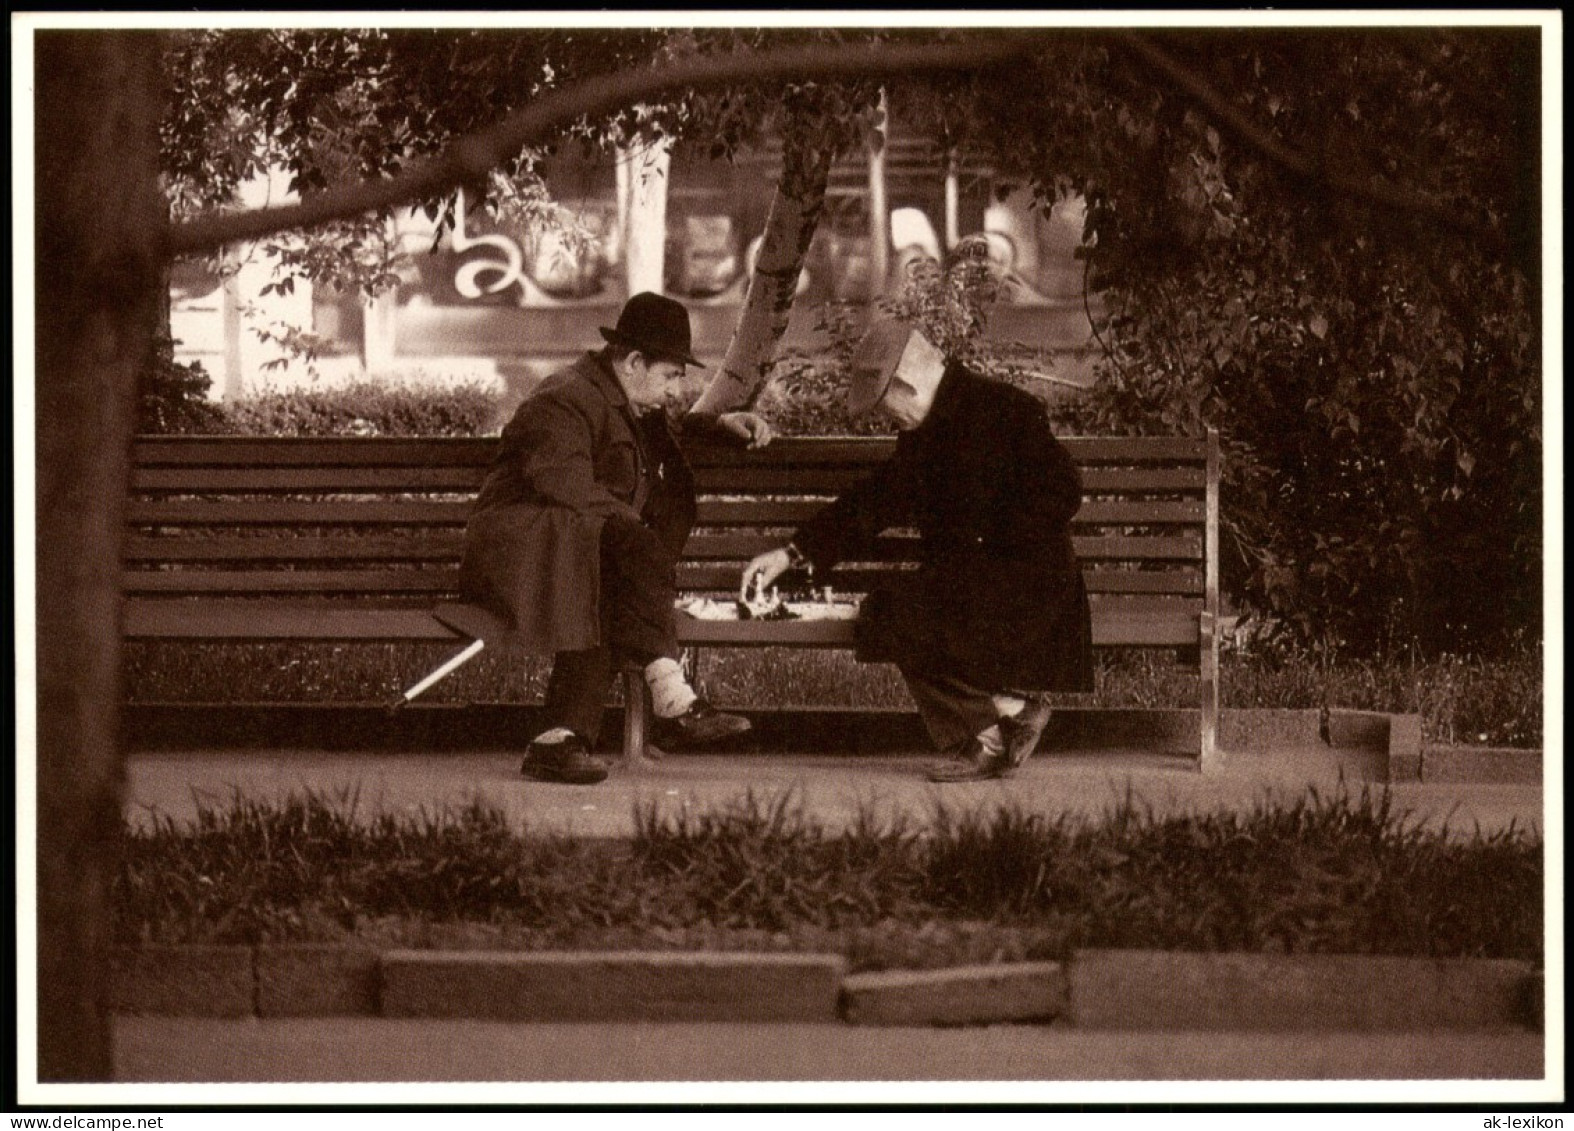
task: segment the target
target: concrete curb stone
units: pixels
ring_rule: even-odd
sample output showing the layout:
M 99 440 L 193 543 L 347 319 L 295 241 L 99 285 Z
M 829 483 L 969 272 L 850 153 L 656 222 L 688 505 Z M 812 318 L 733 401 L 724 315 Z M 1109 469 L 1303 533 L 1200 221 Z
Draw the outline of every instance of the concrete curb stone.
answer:
M 1415 714 L 1397 714 L 1380 717 L 1388 719 L 1387 756 L 1387 782 L 1413 782 L 1421 779 L 1423 767 L 1422 738 L 1422 717 Z
M 845 962 L 841 955 L 701 952 L 442 952 L 396 951 L 382 956 L 382 1007 L 386 1017 L 466 1017 L 521 1021 L 698 1021 L 709 1020 L 783 1022 L 835 1021 Z
M 1526 986 L 1532 975 L 1528 963 L 1511 960 L 1449 959 L 1353 955 L 1198 954 L 1181 952 L 1094 950 L 1077 952 L 1068 968 L 1071 1021 L 1081 1029 L 1388 1030 L 1442 1028 L 1494 1028 L 1526 1024 Z
M 1529 784 L 1541 784 L 1543 780 L 1543 751 L 1538 749 L 1448 745 L 1427 745 L 1421 750 L 1420 779 L 1428 783 L 1480 782 Z
M 252 948 L 245 946 L 183 946 L 171 947 L 116 948 L 110 956 L 113 1010 L 120 1013 L 177 1016 L 241 1017 L 256 1013 L 256 982 Z
M 256 949 L 257 990 L 257 1013 L 263 1017 L 357 1015 L 376 1015 L 379 1011 L 381 960 L 375 950 L 325 944 L 321 945 L 262 945 Z
M 1067 963 L 1037 962 L 848 974 L 841 955 L 744 952 L 636 952 L 376 951 L 328 945 L 126 948 L 113 952 L 115 1013 L 208 1017 L 363 1015 L 529 1021 L 836 1022 L 864 1025 L 960 1025 L 1057 1021 L 1085 1029 L 1346 1030 L 1481 1029 L 1542 1026 L 1543 976 L 1524 961 L 1422 957 L 1094 950 L 1077 952 Z
M 1065 1015 L 1067 1002 L 1066 982 L 1061 964 L 1050 962 L 994 964 L 919 971 L 899 970 L 848 975 L 842 982 L 842 1010 L 845 1021 L 860 1025 L 953 1025 L 1045 1021 Z

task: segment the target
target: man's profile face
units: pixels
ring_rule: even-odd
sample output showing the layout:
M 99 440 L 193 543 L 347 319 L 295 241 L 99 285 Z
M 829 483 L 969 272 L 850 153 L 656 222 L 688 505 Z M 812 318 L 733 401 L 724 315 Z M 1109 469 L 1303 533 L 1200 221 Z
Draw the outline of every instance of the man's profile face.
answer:
M 663 359 L 652 359 L 637 351 L 630 354 L 618 368 L 618 374 L 632 405 L 641 410 L 672 407 L 680 400 L 685 369 L 684 364 Z

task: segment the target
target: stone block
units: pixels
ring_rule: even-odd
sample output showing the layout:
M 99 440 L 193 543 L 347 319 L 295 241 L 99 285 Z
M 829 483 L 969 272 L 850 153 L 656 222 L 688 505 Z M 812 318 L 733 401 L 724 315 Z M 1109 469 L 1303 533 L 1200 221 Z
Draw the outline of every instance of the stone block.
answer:
M 379 958 L 374 950 L 329 945 L 282 945 L 257 948 L 257 1002 L 260 1017 L 352 1015 L 374 1015 L 378 1012 Z
M 1389 731 L 1387 745 L 1387 780 L 1391 782 L 1404 782 L 1421 780 L 1423 773 L 1422 731 L 1422 718 L 1417 714 L 1396 714 L 1389 716 Z
M 845 961 L 840 955 L 712 952 L 440 952 L 400 951 L 382 955 L 382 1008 L 385 1016 L 464 1017 L 520 1021 L 637 1021 L 825 1022 L 837 1020 L 837 1002 Z
M 1540 749 L 1481 747 L 1451 745 L 1447 746 L 1426 746 L 1421 752 L 1419 777 L 1428 784 L 1472 781 L 1540 785 L 1543 781 L 1543 755 Z
M 1528 965 L 1519 961 L 1352 955 L 1290 955 L 1097 950 L 1077 953 L 1068 967 L 1070 1017 L 1078 1027 L 1109 1029 L 1416 1030 L 1438 1028 L 1493 1028 L 1523 1024 Z
M 111 956 L 112 1011 L 119 1013 L 176 1016 L 242 1017 L 255 1013 L 255 973 L 252 949 L 244 946 L 152 946 L 116 949 Z
M 1038 962 L 960 967 L 919 971 L 889 971 L 850 975 L 842 982 L 842 1016 L 851 1023 L 865 1025 L 955 1025 L 1047 1021 L 1063 1015 L 1066 1005 L 1066 984 L 1060 963 Z

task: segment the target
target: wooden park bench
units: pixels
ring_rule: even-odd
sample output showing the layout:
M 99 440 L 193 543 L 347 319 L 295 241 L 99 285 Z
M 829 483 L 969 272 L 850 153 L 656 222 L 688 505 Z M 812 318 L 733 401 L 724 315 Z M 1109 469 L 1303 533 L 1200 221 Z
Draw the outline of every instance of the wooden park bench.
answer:
M 495 439 L 143 437 L 136 442 L 123 571 L 126 638 L 240 641 L 451 641 L 482 647 L 432 612 L 455 599 L 466 514 L 498 443 Z M 1218 441 L 1208 438 L 1069 438 L 1063 441 L 1081 469 L 1086 499 L 1072 530 L 1090 594 L 1095 648 L 1171 648 L 1199 668 L 1201 721 L 1197 763 L 1205 770 L 1214 765 L 1218 722 Z M 743 564 L 891 454 L 894 441 L 881 438 L 785 438 L 755 452 L 707 447 L 689 452 L 700 490 L 699 522 L 678 571 L 681 594 L 735 597 Z M 680 615 L 680 640 L 687 646 L 851 647 L 851 620 L 700 620 Z M 887 531 L 867 561 L 845 563 L 817 582 L 843 594 L 861 594 L 884 573 L 915 562 L 917 541 L 909 532 Z M 645 732 L 643 681 L 626 676 L 625 753 L 640 756 Z

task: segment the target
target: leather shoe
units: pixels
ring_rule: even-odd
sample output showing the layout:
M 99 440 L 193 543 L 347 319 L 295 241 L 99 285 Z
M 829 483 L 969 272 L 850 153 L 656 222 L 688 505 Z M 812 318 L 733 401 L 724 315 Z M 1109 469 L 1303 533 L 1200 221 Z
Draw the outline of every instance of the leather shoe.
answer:
M 658 718 L 653 721 L 652 736 L 660 746 L 678 746 L 710 743 L 743 734 L 752 729 L 750 721 L 742 716 L 720 712 L 703 697 L 698 697 L 683 714 L 670 718 Z
M 1005 749 L 1006 760 L 1012 768 L 1021 766 L 1034 752 L 1052 713 L 1051 705 L 1046 698 L 1030 697 L 1022 711 L 1015 715 L 999 719 L 998 723 Z
M 571 734 L 561 741 L 552 743 L 531 742 L 520 768 L 523 776 L 537 780 L 573 784 L 595 784 L 605 779 L 609 773 L 606 764 L 591 754 L 584 738 L 577 734 Z
M 1013 768 L 1005 753 L 995 754 L 989 751 L 975 738 L 969 741 L 954 757 L 932 765 L 927 774 L 929 782 L 948 783 L 990 780 L 1006 777 Z

